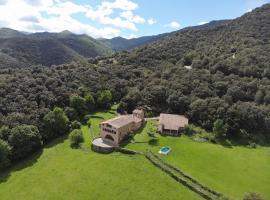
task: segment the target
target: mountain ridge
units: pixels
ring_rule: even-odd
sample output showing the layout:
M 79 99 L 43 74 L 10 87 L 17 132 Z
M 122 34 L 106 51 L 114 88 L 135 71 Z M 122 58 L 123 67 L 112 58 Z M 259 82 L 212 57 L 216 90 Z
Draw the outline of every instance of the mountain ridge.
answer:
M 79 35 L 74 34 L 68 31 L 64 31 L 59 33 L 52 33 L 46 32 L 26 34 L 20 32 L 12 29 L 2 28 L 0 31 L 0 52 L 3 59 L 0 63 L 0 68 L 5 67 L 8 63 L 8 59 L 14 66 L 19 67 L 17 66 L 23 67 L 36 64 L 40 64 L 48 66 L 69 63 L 72 61 L 78 61 L 83 59 L 92 58 L 98 56 L 105 56 L 110 55 L 114 52 L 112 50 L 93 38 L 85 34 Z
M 175 33 L 184 31 L 189 30 L 197 30 L 208 29 L 219 26 L 226 23 L 230 21 L 231 20 L 214 20 L 210 22 L 202 25 L 186 27 L 182 29 L 175 31 L 166 33 L 158 34 L 159 35 L 144 36 L 136 38 L 127 39 L 119 36 L 111 39 L 99 38 L 101 39 L 97 39 L 102 42 L 106 45 L 111 48 L 115 51 L 122 51 L 129 50 L 157 41 Z

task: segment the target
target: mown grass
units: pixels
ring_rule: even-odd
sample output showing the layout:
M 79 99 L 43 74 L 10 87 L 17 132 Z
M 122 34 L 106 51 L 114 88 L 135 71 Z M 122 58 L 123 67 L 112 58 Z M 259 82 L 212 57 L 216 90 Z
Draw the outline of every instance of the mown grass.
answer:
M 50 144 L 42 151 L 37 153 L 30 158 L 17 164 L 9 170 L 0 173 L 0 200 L 39 200 L 43 199 L 50 200 L 58 200 L 109 199 L 124 199 L 143 199 L 201 199 L 198 195 L 178 184 L 166 174 L 162 172 L 145 159 L 145 157 L 140 155 L 130 156 L 119 153 L 104 155 L 95 153 L 90 150 L 90 143 L 93 137 L 98 136 L 99 132 L 98 124 L 102 121 L 114 116 L 113 112 L 100 112 L 95 114 L 96 117 L 91 119 L 92 125 L 90 130 L 85 125 L 82 128 L 85 139 L 85 143 L 82 145 L 82 149 L 71 149 L 69 141 L 66 137 L 60 138 L 54 141 Z
M 270 147 L 259 147 L 255 149 L 251 149 L 243 147 L 235 147 L 227 148 L 223 146 L 209 143 L 204 143 L 196 142 L 185 136 L 179 137 L 163 137 L 158 134 L 155 134 L 159 142 L 155 145 L 151 145 L 147 142 L 151 139 L 146 132 L 152 130 L 155 125 L 155 121 L 149 121 L 143 130 L 134 137 L 134 141 L 125 147 L 136 150 L 145 151 L 148 149 L 156 153 L 157 153 L 161 146 L 169 146 L 172 148 L 172 152 L 167 156 L 163 156 L 164 160 L 178 167 L 202 183 L 234 199 L 242 199 L 244 195 L 250 192 L 255 192 L 261 194 L 266 199 L 270 199 Z

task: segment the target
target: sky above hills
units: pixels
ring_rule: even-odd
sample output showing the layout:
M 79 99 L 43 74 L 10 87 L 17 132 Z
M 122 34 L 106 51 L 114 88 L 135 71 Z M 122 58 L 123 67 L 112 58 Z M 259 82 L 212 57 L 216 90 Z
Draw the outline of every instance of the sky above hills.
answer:
M 85 33 L 96 38 L 100 37 L 109 38 L 119 36 L 129 38 L 174 31 L 189 26 L 193 26 L 203 24 L 213 20 L 228 19 L 236 18 L 249 11 L 266 3 L 270 3 L 270 0 L 206 0 L 202 1 L 196 0 L 105 0 L 0 0 L 0 27 L 7 27 L 22 31 L 31 32 L 41 32 L 45 31 L 52 32 L 59 32 L 65 30 L 80 34 Z

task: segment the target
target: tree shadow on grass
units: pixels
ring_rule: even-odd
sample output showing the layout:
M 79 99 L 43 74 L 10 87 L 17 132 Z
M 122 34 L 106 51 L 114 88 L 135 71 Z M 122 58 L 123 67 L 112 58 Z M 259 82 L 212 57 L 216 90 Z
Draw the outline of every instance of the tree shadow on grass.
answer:
M 95 115 L 91 115 L 91 118 L 102 119 L 104 119 L 104 117 L 99 116 Z
M 131 143 L 131 142 L 134 144 L 137 143 L 148 143 L 146 142 L 133 142 L 131 141 L 135 141 L 134 140 L 135 135 L 140 134 L 142 133 L 146 125 L 146 123 L 142 123 L 144 124 L 136 131 L 132 134 L 130 134 L 122 141 L 120 146 L 124 148 L 125 147 L 130 143 Z
M 64 143 L 64 141 L 68 138 L 68 134 L 66 134 L 50 141 L 45 144 L 44 144 L 43 148 L 47 149 L 55 146 L 59 144 Z
M 43 151 L 43 149 L 40 149 L 40 150 L 34 153 L 30 156 L 22 160 L 12 163 L 12 166 L 9 168 L 0 173 L 0 186 L 1 184 L 2 183 L 7 182 L 13 172 L 19 171 L 25 168 L 33 166 L 38 160 L 41 155 Z
M 12 166 L 0 172 L 0 184 L 8 181 L 12 173 L 19 171 L 32 166 L 36 163 L 42 154 L 44 149 L 52 148 L 53 147 L 62 143 L 67 139 L 68 135 L 64 135 L 45 144 L 42 149 L 40 149 L 37 151 L 28 156 L 28 157 L 21 160 L 15 162 L 10 165 Z

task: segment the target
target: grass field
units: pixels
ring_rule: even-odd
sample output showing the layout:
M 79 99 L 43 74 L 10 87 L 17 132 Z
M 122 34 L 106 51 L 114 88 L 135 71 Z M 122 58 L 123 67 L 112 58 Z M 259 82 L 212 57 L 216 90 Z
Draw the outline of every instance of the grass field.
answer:
M 190 199 L 195 200 L 201 197 L 177 183 L 167 175 L 155 167 L 142 156 L 139 155 L 131 156 L 116 153 L 105 155 L 95 153 L 90 150 L 90 146 L 91 138 L 97 136 L 99 132 L 98 123 L 113 116 L 115 113 L 104 113 L 100 112 L 95 114 L 95 118 L 91 118 L 92 126 L 90 130 L 86 127 L 82 127 L 85 139 L 82 149 L 71 149 L 69 146 L 69 141 L 66 137 L 60 138 L 47 145 L 42 152 L 38 152 L 30 158 L 17 164 L 8 171 L 0 173 L 0 200 L 61 200 L 106 199 L 110 200 L 115 199 L 137 199 Z
M 142 131 L 135 136 L 135 143 L 131 143 L 126 146 L 128 148 L 143 151 L 149 149 L 156 153 L 157 153 L 161 146 L 169 146 L 172 148 L 172 152 L 167 156 L 163 156 L 163 159 L 172 164 L 178 167 L 188 174 L 202 183 L 234 199 L 241 199 L 247 192 L 256 192 L 262 195 L 266 199 L 270 199 L 270 147 L 259 147 L 256 149 L 251 149 L 243 147 L 235 147 L 229 148 L 218 145 L 207 143 L 201 143 L 195 142 L 184 136 L 179 138 L 171 137 L 163 137 L 157 134 L 158 140 L 158 145 L 149 145 L 148 142 L 150 138 L 147 134 L 147 131 L 153 129 L 150 127 L 154 127 L 155 122 L 150 121 Z

